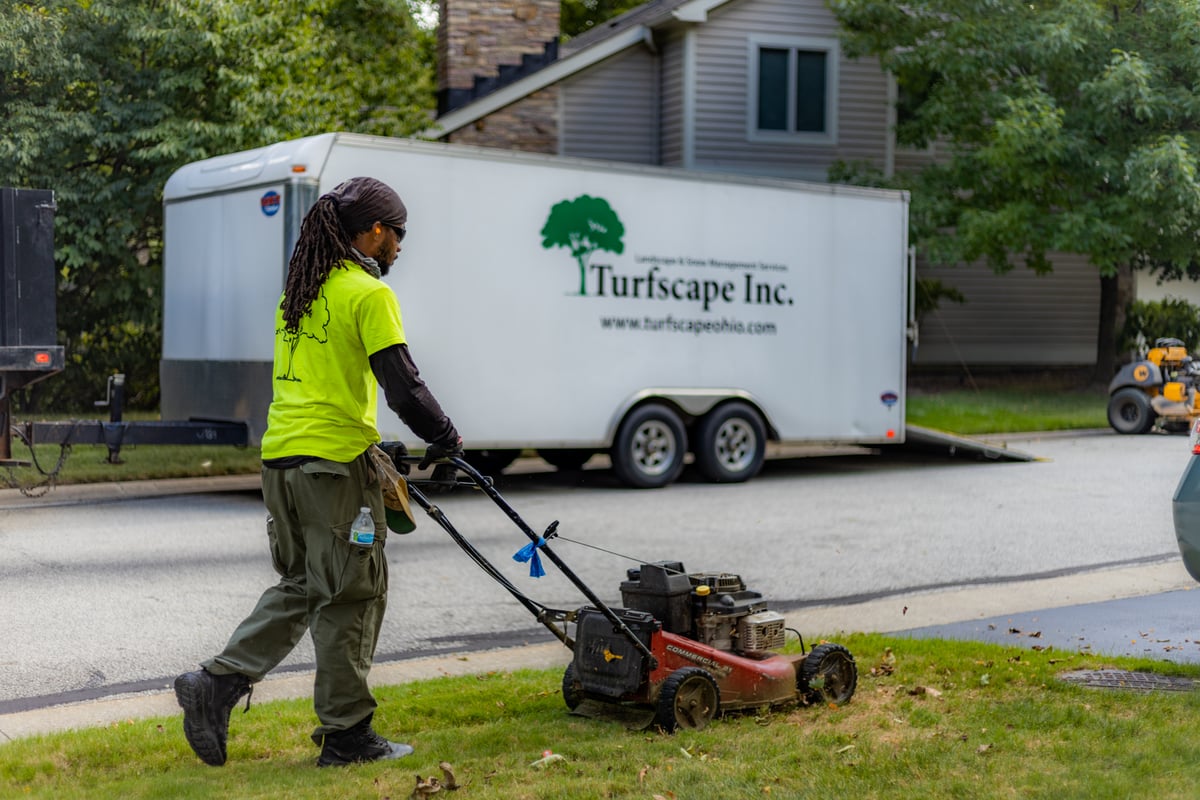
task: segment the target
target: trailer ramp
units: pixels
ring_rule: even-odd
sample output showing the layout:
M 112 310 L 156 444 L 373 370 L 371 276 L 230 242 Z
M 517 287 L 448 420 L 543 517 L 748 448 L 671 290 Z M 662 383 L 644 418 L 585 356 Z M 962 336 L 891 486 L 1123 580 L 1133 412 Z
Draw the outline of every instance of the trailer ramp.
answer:
M 1037 457 L 1019 450 L 1012 449 L 1002 444 L 995 444 L 951 433 L 909 424 L 906 424 L 904 444 L 899 446 L 902 450 L 932 453 L 958 457 L 974 458 L 980 460 L 1015 461 L 1035 461 Z

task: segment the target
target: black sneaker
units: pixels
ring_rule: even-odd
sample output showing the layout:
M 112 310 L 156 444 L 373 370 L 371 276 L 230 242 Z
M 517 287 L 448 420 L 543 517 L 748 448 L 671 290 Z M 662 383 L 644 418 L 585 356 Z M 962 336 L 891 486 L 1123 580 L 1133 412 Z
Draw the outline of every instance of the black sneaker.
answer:
M 389 741 L 375 732 L 371 724 L 373 713 L 349 729 L 325 735 L 322 750 L 317 762 L 317 767 L 338 766 L 399 758 L 414 753 L 413 748 L 407 744 Z
M 215 675 L 203 669 L 178 676 L 173 684 L 178 703 L 184 710 L 184 731 L 186 739 L 198 757 L 206 764 L 218 766 L 225 764 L 227 754 L 226 747 L 230 714 L 242 696 L 247 696 L 246 710 L 253 687 L 248 677 L 239 674 Z

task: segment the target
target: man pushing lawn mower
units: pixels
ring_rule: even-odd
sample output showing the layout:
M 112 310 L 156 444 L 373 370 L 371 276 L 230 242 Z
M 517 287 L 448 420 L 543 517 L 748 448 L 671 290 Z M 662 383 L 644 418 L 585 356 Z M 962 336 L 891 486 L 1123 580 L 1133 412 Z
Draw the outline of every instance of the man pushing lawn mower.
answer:
M 370 451 L 379 440 L 375 418 L 377 383 L 383 387 L 387 404 L 414 433 L 428 443 L 426 460 L 463 453 L 461 437 L 421 379 L 408 350 L 395 293 L 381 280 L 396 258 L 406 232 L 407 210 L 395 190 L 372 178 L 352 178 L 320 197 L 303 221 L 276 317 L 272 400 L 262 444 L 264 500 L 268 510 L 268 543 L 279 582 L 265 591 L 251 614 L 238 626 L 223 651 L 174 681 L 177 699 L 184 712 L 184 732 L 190 746 L 204 763 L 216 766 L 226 763 L 228 726 L 232 710 L 260 680 L 290 653 L 307 629 L 312 636 L 317 664 L 313 702 L 320 723 L 311 736 L 321 748 L 318 767 L 397 758 L 412 753 L 412 746 L 387 740 L 371 727 L 376 703 L 366 683 L 386 605 L 388 573 L 384 550 L 388 531 L 381 485 Z M 374 531 L 351 530 L 361 508 L 368 511 Z

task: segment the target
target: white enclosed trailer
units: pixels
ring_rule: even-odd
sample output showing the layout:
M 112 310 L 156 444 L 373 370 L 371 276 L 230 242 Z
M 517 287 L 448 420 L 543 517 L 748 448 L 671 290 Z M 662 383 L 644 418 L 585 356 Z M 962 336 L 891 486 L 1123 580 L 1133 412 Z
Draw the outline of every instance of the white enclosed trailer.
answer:
M 337 133 L 296 140 L 186 165 L 165 185 L 165 303 L 161 384 L 163 417 L 248 418 L 254 438 L 261 436 L 272 387 L 273 317 L 302 217 L 319 195 L 353 175 L 373 176 L 396 188 L 409 209 L 408 236 L 387 280 L 399 295 L 408 342 L 423 376 L 471 448 L 500 465 L 523 449 L 535 449 L 554 464 L 569 465 L 597 452 L 609 452 L 617 475 L 631 486 L 662 486 L 677 477 L 689 450 L 701 472 L 711 480 L 744 480 L 759 471 L 768 439 L 789 443 L 883 444 L 903 442 L 910 273 L 907 256 L 907 194 L 900 192 L 684 171 Z M 420 445 L 380 400 L 379 428 L 383 437 Z

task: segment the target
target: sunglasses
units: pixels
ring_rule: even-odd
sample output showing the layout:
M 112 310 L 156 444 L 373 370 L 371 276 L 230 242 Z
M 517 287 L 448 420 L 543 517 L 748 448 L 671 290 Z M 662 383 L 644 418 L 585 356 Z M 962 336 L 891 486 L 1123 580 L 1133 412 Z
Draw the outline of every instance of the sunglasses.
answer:
M 406 235 L 406 228 L 389 225 L 389 226 L 395 233 L 398 244 L 403 241 Z

